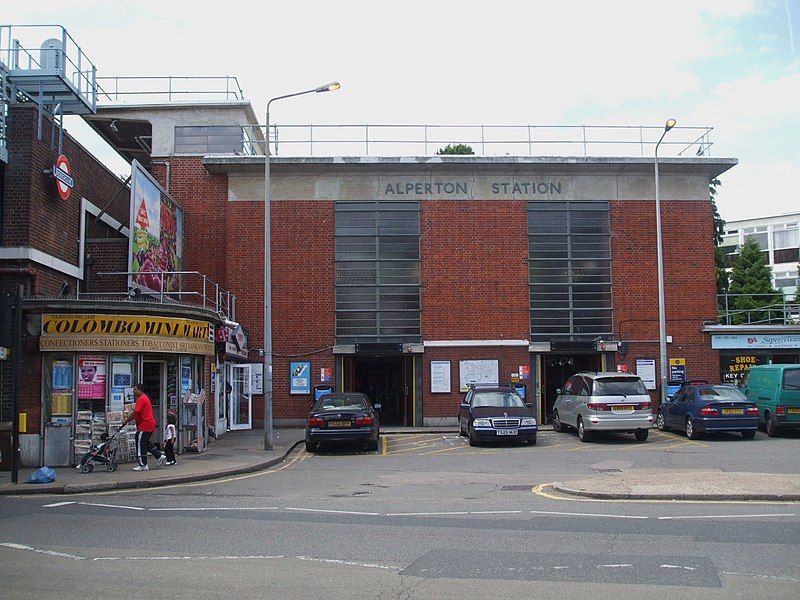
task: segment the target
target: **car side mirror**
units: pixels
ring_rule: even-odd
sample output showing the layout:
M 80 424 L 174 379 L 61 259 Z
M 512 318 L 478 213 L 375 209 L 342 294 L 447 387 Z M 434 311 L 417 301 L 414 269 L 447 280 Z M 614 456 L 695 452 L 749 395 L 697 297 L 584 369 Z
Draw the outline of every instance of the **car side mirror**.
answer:
M 461 404 L 460 402 L 460 408 L 469 408 L 470 404 L 466 402 L 462 402 Z
M 380 410 L 381 408 L 381 404 L 379 403 L 377 403 L 373 405 L 373 406 L 375 410 Z

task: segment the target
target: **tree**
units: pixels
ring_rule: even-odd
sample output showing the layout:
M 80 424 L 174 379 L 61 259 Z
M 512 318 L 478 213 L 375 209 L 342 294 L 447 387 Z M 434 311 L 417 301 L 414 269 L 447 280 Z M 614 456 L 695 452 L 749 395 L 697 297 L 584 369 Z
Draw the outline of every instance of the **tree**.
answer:
M 734 261 L 729 292 L 733 295 L 730 304 L 737 312 L 733 319 L 733 324 L 760 322 L 770 322 L 772 316 L 769 311 L 757 311 L 758 308 L 781 303 L 782 299 L 781 293 L 773 288 L 771 271 L 764 258 L 761 248 L 753 238 L 748 238 L 741 248 L 739 254 Z M 749 311 L 749 313 L 741 313 L 737 311 Z
M 437 155 L 473 155 L 475 154 L 471 146 L 464 144 L 459 143 L 451 145 L 449 144 L 445 147 L 437 150 Z
M 725 222 L 721 217 L 718 211 L 716 204 L 717 187 L 722 185 L 718 178 L 714 178 L 709 181 L 709 191 L 712 209 L 714 224 L 715 255 L 716 271 L 716 284 L 718 297 L 729 293 L 730 281 L 730 277 L 727 268 L 727 256 L 720 246 L 723 240 Z M 724 302 L 718 302 L 720 311 L 724 310 Z

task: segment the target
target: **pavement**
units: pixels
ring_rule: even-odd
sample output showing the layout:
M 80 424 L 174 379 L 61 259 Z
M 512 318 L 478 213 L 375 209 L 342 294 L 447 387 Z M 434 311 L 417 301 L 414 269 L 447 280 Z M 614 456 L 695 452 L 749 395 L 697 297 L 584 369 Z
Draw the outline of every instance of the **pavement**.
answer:
M 156 469 L 154 460 L 150 457 L 151 469 L 146 472 L 132 472 L 133 463 L 122 463 L 115 472 L 108 473 L 102 465 L 97 465 L 92 473 L 84 474 L 74 468 L 56 467 L 56 481 L 49 484 L 24 484 L 33 469 L 20 469 L 18 484 L 11 484 L 11 472 L 0 472 L 0 495 L 33 494 L 71 494 L 120 489 L 147 488 L 214 479 L 264 470 L 282 462 L 294 448 L 304 441 L 305 432 L 302 428 L 276 429 L 272 451 L 263 451 L 263 430 L 230 431 L 210 443 L 206 452 L 180 454 L 177 465 Z M 729 472 L 718 469 L 624 469 L 617 472 L 607 472 L 587 478 L 553 483 L 550 487 L 560 494 L 588 498 L 633 500 L 800 501 L 800 474 Z M 458 427 L 429 427 L 415 428 L 382 428 L 382 435 L 433 433 L 456 434 Z M 546 431 L 551 429 L 546 426 L 539 429 Z

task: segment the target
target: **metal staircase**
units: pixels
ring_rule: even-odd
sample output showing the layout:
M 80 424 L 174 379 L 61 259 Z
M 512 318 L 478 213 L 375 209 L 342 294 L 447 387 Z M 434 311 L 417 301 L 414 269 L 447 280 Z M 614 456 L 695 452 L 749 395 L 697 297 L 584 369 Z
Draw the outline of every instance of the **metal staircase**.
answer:
M 75 41 L 61 25 L 0 25 L 0 161 L 8 163 L 8 137 L 7 119 L 10 106 L 17 103 L 35 103 L 39 112 L 38 125 L 39 137 L 41 141 L 43 118 L 47 117 L 59 120 L 59 133 L 62 129 L 64 115 L 83 115 L 96 113 L 98 91 L 95 65 L 89 60 Z M 59 153 L 61 144 L 61 134 L 59 134 Z M 56 143 L 51 135 L 51 145 Z

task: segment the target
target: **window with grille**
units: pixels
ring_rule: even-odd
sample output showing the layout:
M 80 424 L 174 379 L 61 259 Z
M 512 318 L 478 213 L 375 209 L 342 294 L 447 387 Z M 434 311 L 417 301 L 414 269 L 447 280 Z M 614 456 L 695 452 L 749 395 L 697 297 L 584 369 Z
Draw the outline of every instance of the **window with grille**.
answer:
M 611 287 L 611 261 L 609 207 L 607 202 L 529 202 L 527 209 L 528 229 L 531 339 L 535 341 L 549 340 L 554 338 L 576 340 L 600 336 L 609 337 L 613 332 L 613 309 Z
M 352 344 L 358 342 L 393 342 L 416 343 L 421 342 L 420 263 L 419 235 L 420 231 L 419 202 L 352 202 L 340 201 L 335 203 L 335 266 L 336 338 L 337 344 Z
M 241 153 L 243 149 L 243 131 L 241 126 L 175 126 L 175 154 L 190 154 Z

